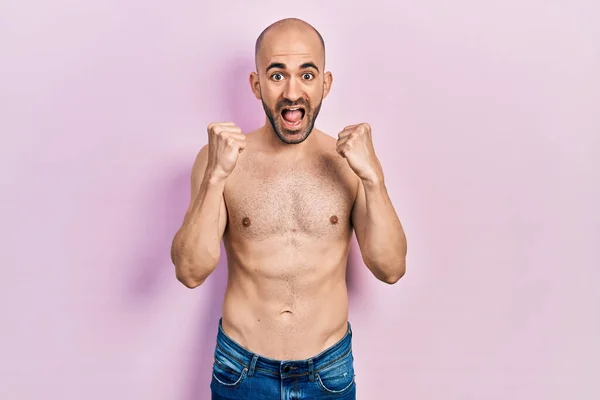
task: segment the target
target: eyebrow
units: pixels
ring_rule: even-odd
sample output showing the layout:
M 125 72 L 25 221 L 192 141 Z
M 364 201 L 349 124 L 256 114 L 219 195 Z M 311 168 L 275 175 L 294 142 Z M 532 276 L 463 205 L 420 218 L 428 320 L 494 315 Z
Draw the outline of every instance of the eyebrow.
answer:
M 277 68 L 282 69 L 286 69 L 286 65 L 282 63 L 272 63 L 267 67 L 266 72 L 267 72 L 271 69 Z M 319 70 L 317 66 L 312 62 L 306 62 L 308 63 L 303 63 L 300 67 L 300 69 L 312 68 L 319 72 Z

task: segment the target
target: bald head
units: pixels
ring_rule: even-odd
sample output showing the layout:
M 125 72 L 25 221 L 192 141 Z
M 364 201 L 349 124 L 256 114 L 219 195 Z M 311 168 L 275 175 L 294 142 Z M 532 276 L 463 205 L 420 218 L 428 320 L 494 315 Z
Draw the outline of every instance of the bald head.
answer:
M 270 131 L 286 144 L 298 144 L 306 140 L 313 130 L 323 99 L 328 95 L 332 82 L 332 73 L 325 70 L 325 46 L 322 36 L 314 27 L 304 21 L 294 18 L 287 18 L 269 25 L 259 36 L 256 42 L 255 53 L 256 72 L 251 72 L 249 78 L 252 91 L 257 99 L 261 100 L 268 122 L 265 126 L 266 132 Z M 289 110 L 293 106 L 296 110 Z
M 257 39 L 255 45 L 255 61 L 256 67 L 258 70 L 259 59 L 265 45 L 268 47 L 279 37 L 284 38 L 286 35 L 295 34 L 305 37 L 308 41 L 316 39 L 320 45 L 319 51 L 321 52 L 323 59 L 323 67 L 325 62 L 325 44 L 322 36 L 312 25 L 300 19 L 294 18 L 286 18 L 273 23 L 263 30 Z

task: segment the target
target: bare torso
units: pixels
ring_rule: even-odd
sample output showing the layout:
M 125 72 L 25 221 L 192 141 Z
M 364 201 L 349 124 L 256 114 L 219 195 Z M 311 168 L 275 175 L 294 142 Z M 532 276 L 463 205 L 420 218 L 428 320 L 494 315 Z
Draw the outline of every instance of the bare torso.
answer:
M 339 340 L 347 331 L 348 305 L 346 281 L 346 265 L 352 231 L 351 214 L 358 187 L 358 179 L 341 156 L 335 151 L 336 139 L 314 129 L 310 151 L 296 159 L 269 151 L 261 144 L 260 135 L 247 134 L 247 147 L 241 154 L 234 172 L 228 178 L 224 193 L 228 216 L 228 223 L 223 238 L 228 260 L 228 280 L 223 307 L 223 328 L 230 337 L 250 350 L 266 357 L 283 360 L 308 358 L 319 353 Z

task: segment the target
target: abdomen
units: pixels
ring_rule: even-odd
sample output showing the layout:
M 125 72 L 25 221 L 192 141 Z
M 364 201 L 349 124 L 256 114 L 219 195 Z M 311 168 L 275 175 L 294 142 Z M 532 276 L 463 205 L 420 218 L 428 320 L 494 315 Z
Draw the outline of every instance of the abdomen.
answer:
M 346 331 L 348 312 L 348 303 L 346 283 L 346 266 L 349 241 L 336 242 L 311 240 L 308 236 L 298 234 L 282 236 L 258 243 L 237 244 L 231 241 L 225 242 L 228 250 L 229 278 L 223 308 L 223 325 L 226 332 L 235 340 L 248 349 L 269 358 L 280 359 L 303 359 L 317 354 L 340 339 Z

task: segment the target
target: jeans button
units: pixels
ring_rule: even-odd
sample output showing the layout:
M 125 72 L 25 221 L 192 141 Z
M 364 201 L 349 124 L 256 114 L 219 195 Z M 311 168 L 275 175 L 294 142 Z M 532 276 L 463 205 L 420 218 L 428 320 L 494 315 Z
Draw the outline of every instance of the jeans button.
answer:
M 284 373 L 288 373 L 290 370 L 291 369 L 289 365 L 285 365 L 287 366 L 284 366 L 283 371 Z

